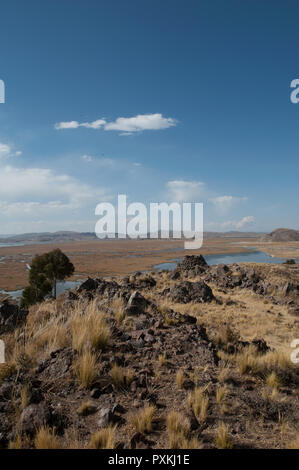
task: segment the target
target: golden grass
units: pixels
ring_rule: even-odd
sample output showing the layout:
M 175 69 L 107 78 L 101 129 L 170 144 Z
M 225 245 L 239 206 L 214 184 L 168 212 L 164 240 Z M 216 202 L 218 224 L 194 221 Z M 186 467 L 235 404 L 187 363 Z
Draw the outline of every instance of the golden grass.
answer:
M 227 325 L 222 325 L 224 326 L 221 326 L 216 336 L 216 342 L 220 347 L 224 347 L 224 348 L 231 344 L 235 344 L 239 342 L 240 337 L 239 333 L 232 329 L 231 326 Z
M 18 434 L 14 439 L 9 442 L 8 448 L 14 450 L 18 450 L 22 448 L 22 440 L 20 435 Z
M 281 383 L 281 381 L 276 372 L 274 371 L 273 371 L 267 375 L 266 378 L 266 382 L 269 387 L 276 390 L 280 387 Z
M 91 435 L 90 440 L 88 447 L 92 449 L 114 449 L 115 447 L 115 437 L 116 427 L 113 427 L 109 426 L 98 431 Z
M 224 352 L 218 352 L 220 358 L 228 361 L 236 365 L 237 368 L 241 374 L 250 374 L 267 380 L 268 377 L 272 377 L 268 380 L 276 381 L 276 384 L 280 383 L 281 379 L 286 372 L 290 372 L 294 367 L 290 359 L 289 355 L 281 351 L 270 351 L 264 354 L 258 353 L 255 347 L 251 345 L 251 346 L 244 348 L 241 352 L 234 354 L 228 354 Z
M 229 379 L 230 375 L 230 368 L 226 365 L 222 367 L 218 375 L 218 379 L 220 383 L 224 383 L 225 382 Z
M 34 444 L 36 449 L 58 449 L 60 448 L 60 444 L 54 430 L 49 428 L 50 427 L 41 427 L 38 432 L 37 432 L 34 440 Z
M 99 367 L 97 357 L 95 354 L 89 351 L 85 351 L 78 356 L 74 362 L 73 367 L 74 372 L 79 382 L 81 387 L 88 388 L 91 386 L 99 372 Z
M 179 437 L 177 436 L 186 438 L 188 435 L 190 431 L 190 424 L 189 420 L 180 413 L 175 411 L 170 411 L 167 416 L 166 423 L 169 436 L 174 437 L 172 438 Z
M 126 369 L 115 364 L 111 369 L 109 373 L 110 376 L 113 384 L 116 389 L 120 389 L 126 387 L 128 387 L 131 383 L 133 379 L 133 373 L 130 369 Z
M 159 354 L 158 359 L 159 366 L 162 367 L 164 364 L 166 360 L 166 354 L 165 352 L 161 354 Z
M 134 426 L 138 432 L 142 433 L 147 432 L 151 432 L 152 428 L 152 423 L 154 415 L 156 410 L 154 406 L 148 404 L 144 406 L 144 407 L 131 417 L 131 421 Z
M 102 350 L 107 347 L 111 338 L 111 331 L 107 324 L 103 313 L 99 312 L 97 306 L 97 305 L 95 300 L 85 307 L 83 311 L 78 310 L 72 319 L 71 324 L 72 348 L 80 352 L 87 347 L 95 350 Z
M 294 449 L 298 450 L 299 448 L 299 432 L 296 437 L 288 442 L 287 441 L 286 448 L 289 449 Z
M 217 429 L 216 440 L 217 447 L 221 449 L 231 449 L 233 446 L 231 441 L 228 436 L 228 428 L 226 424 L 222 422 L 219 424 Z
M 97 408 L 96 407 L 91 401 L 87 401 L 87 402 L 82 403 L 80 407 L 79 407 L 77 411 L 79 415 L 84 416 L 86 416 L 95 412 Z
M 187 406 L 191 409 L 192 409 L 194 414 L 199 421 L 203 422 L 206 420 L 208 413 L 209 402 L 209 398 L 206 394 L 206 387 L 202 387 L 200 388 L 196 388 L 191 392 L 189 394 L 187 400 Z
M 216 391 L 216 402 L 220 405 L 223 401 L 225 398 L 227 394 L 227 388 L 224 386 L 220 386 L 222 387 L 218 387 Z
M 177 372 L 176 377 L 176 383 L 179 389 L 182 389 L 183 388 L 184 378 L 184 373 L 181 369 Z
M 22 386 L 21 393 L 20 392 L 21 398 L 21 408 L 22 410 L 28 406 L 30 401 L 30 389 L 28 384 L 26 384 Z

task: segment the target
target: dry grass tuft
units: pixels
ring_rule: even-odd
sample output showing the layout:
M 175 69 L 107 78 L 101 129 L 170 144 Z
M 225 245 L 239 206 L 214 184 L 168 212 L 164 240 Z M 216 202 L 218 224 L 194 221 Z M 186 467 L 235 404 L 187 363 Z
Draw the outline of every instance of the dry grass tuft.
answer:
M 111 331 L 107 324 L 103 313 L 100 313 L 97 308 L 95 301 L 85 308 L 84 314 L 80 311 L 76 312 L 71 322 L 72 348 L 80 352 L 87 348 L 97 350 L 102 350 L 107 347 L 111 338 Z
M 162 367 L 164 364 L 166 360 L 166 354 L 164 351 L 164 353 L 159 355 L 158 358 L 158 362 L 160 367 Z
M 177 372 L 176 377 L 176 383 L 179 389 L 182 389 L 183 388 L 184 378 L 184 373 L 181 369 Z
M 226 365 L 227 366 L 223 366 L 220 371 L 218 377 L 219 382 L 222 383 L 226 382 L 229 379 L 230 375 L 230 368 Z
M 289 449 L 297 449 L 295 450 L 299 449 L 299 434 L 297 434 L 297 436 L 292 440 L 287 443 L 286 448 Z
M 180 413 L 175 411 L 172 411 L 168 413 L 166 422 L 167 426 L 167 429 L 170 439 L 174 440 L 178 439 L 187 438 L 190 431 L 190 424 L 189 420 Z M 175 447 L 170 447 L 173 448 Z
M 219 423 L 217 430 L 216 441 L 217 447 L 221 449 L 231 449 L 233 446 L 228 436 L 228 428 L 225 423 L 221 422 L 222 423 Z
M 266 378 L 266 382 L 269 387 L 273 389 L 278 390 L 281 384 L 281 383 L 280 379 L 275 371 L 273 371 L 267 375 Z
M 216 336 L 216 343 L 217 343 L 219 347 L 223 348 L 225 350 L 231 345 L 235 345 L 239 343 L 240 337 L 239 333 L 234 330 L 228 325 L 225 325 L 221 326 L 219 331 Z
M 77 411 L 79 415 L 84 416 L 90 415 L 90 414 L 94 413 L 97 409 L 97 407 L 90 401 L 89 401 L 81 404 L 81 405 Z
M 34 440 L 34 444 L 36 449 L 58 449 L 60 448 L 60 444 L 54 430 L 49 428 L 50 427 L 44 427 L 40 428 L 36 435 Z
M 14 439 L 9 442 L 8 448 L 14 450 L 18 450 L 22 448 L 22 440 L 20 435 L 18 434 Z
M 91 386 L 99 372 L 99 367 L 97 359 L 97 356 L 93 353 L 89 351 L 85 351 L 80 355 L 78 356 L 74 362 L 73 367 L 74 372 L 81 386 L 81 387 L 88 388 Z
M 224 386 L 220 386 L 222 387 L 217 388 L 216 393 L 216 400 L 219 405 L 222 403 L 225 398 L 227 394 L 227 388 Z
M 130 369 L 126 369 L 115 364 L 110 371 L 110 375 L 114 386 L 117 389 L 128 387 L 131 383 L 133 379 L 133 373 Z
M 131 417 L 131 421 L 132 423 L 135 427 L 138 432 L 142 433 L 147 432 L 151 432 L 152 428 L 152 424 L 153 418 L 154 415 L 156 410 L 154 406 L 152 405 L 148 405 L 147 403 L 143 409 L 139 410 L 136 414 Z
M 30 389 L 28 384 L 24 384 L 21 390 L 20 396 L 21 394 L 21 408 L 22 410 L 28 406 L 30 401 Z
M 189 394 L 187 400 L 187 406 L 191 409 L 192 409 L 194 414 L 199 421 L 203 422 L 206 420 L 208 413 L 209 399 L 205 392 L 206 392 L 206 387 L 201 387 L 203 388 L 196 388 L 191 392 Z
M 115 435 L 116 427 L 112 427 L 110 426 L 108 427 L 100 430 L 91 435 L 90 441 L 88 447 L 92 449 L 114 449 L 115 447 Z

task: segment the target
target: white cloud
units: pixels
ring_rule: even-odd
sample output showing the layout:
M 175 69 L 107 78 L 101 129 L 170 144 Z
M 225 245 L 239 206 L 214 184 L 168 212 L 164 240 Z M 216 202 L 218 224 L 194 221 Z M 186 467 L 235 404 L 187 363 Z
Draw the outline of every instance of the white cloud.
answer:
M 108 192 L 103 188 L 95 188 L 83 183 L 68 175 L 62 174 L 58 174 L 49 169 L 31 168 L 26 169 L 9 166 L 1 167 L 0 178 L 0 214 L 8 216 L 13 216 L 31 214 L 34 216 L 41 215 L 47 216 L 59 211 L 70 211 L 91 205 L 91 207 L 101 201 L 110 199 Z
M 82 159 L 88 162 L 92 162 L 93 161 L 93 157 L 89 155 L 84 154 L 84 155 L 81 156 Z
M 121 117 L 117 118 L 115 122 L 110 122 L 105 125 L 105 130 L 112 130 L 121 131 L 125 133 L 139 132 L 145 130 L 156 130 L 165 129 L 176 125 L 176 121 L 172 118 L 167 118 L 163 117 L 161 113 L 155 113 L 157 114 L 138 115 L 134 117 L 128 118 Z
M 245 216 L 240 220 L 236 221 L 232 220 L 219 223 L 213 223 L 207 224 L 207 226 L 217 228 L 217 227 L 221 229 L 222 230 L 236 229 L 240 229 L 247 225 L 251 224 L 255 222 L 255 218 L 252 216 Z
M 103 119 L 101 119 L 91 122 L 80 123 L 77 121 L 73 121 L 56 123 L 54 127 L 55 127 L 56 130 L 69 129 L 76 129 L 80 127 L 82 127 L 94 129 L 99 129 L 107 122 Z
M 224 195 L 226 196 L 220 196 L 212 198 L 209 199 L 209 203 L 210 202 L 215 206 L 217 210 L 221 212 L 225 212 L 229 210 L 236 204 L 240 202 L 245 201 L 249 198 L 245 197 L 236 197 L 228 195 Z
M 23 153 L 21 151 L 17 151 L 13 153 L 11 148 L 10 146 L 6 144 L 0 143 L 0 159 L 3 158 L 11 157 L 15 156 L 19 156 Z
M 159 130 L 171 127 L 176 126 L 177 122 L 174 118 L 165 118 L 160 112 L 155 114 L 149 114 L 139 115 L 132 117 L 119 117 L 113 122 L 108 122 L 104 119 L 99 119 L 95 121 L 91 122 L 80 123 L 77 121 L 73 121 L 56 123 L 54 127 L 56 130 L 69 129 L 75 129 L 82 127 L 94 129 L 98 129 L 102 128 L 106 131 L 120 131 L 122 135 L 130 135 L 133 133 L 140 132 L 146 130 Z
M 195 181 L 174 180 L 167 183 L 168 195 L 172 201 L 183 202 L 193 201 L 194 202 L 202 202 L 203 191 L 205 186 L 203 182 Z
M 253 216 L 246 216 L 241 219 L 241 220 L 236 223 L 236 228 L 241 228 L 248 224 L 253 223 L 255 220 Z
M 0 143 L 0 158 L 9 156 L 9 155 L 11 151 L 11 150 L 10 146 L 2 143 Z

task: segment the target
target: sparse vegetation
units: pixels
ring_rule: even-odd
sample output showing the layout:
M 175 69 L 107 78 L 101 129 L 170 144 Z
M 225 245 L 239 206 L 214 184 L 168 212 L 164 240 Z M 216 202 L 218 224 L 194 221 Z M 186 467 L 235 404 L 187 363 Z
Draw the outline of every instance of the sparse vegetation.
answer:
M 228 428 L 226 424 L 222 422 L 218 425 L 217 431 L 216 440 L 217 447 L 221 449 L 231 449 L 233 446 L 231 440 L 229 439 L 228 432 Z
M 85 351 L 79 355 L 75 361 L 74 366 L 74 372 L 81 386 L 87 388 L 91 386 L 97 375 L 99 371 L 98 359 L 96 355 L 89 351 Z
M 97 408 L 91 401 L 87 401 L 87 402 L 82 403 L 80 407 L 78 409 L 78 414 L 82 416 L 86 416 L 93 413 L 97 410 Z
M 204 388 L 195 388 L 194 391 L 190 392 L 188 396 L 187 402 L 187 406 L 191 409 L 192 409 L 194 414 L 199 421 L 204 422 L 207 418 L 209 402 L 209 398 L 206 393 L 206 387 L 202 387 Z
M 133 373 L 130 369 L 126 369 L 115 364 L 114 364 L 109 374 L 110 374 L 112 381 L 112 382 L 116 389 L 120 389 L 124 387 L 128 387 L 132 381 L 133 379 Z
M 179 370 L 176 375 L 176 383 L 179 389 L 182 389 L 183 388 L 184 378 L 184 372 L 181 370 Z
M 116 427 L 113 427 L 109 426 L 109 427 L 101 429 L 93 434 L 92 435 L 90 439 L 89 445 L 88 447 L 92 449 L 114 449 L 115 447 L 115 435 Z
M 54 430 L 49 428 L 50 427 L 43 427 L 41 428 L 40 428 L 36 435 L 34 440 L 34 444 L 36 449 L 59 449 L 60 447 L 59 441 L 56 435 Z
M 145 432 L 151 432 L 152 428 L 152 423 L 154 415 L 156 410 L 154 406 L 148 404 L 131 417 L 131 421 L 134 426 L 138 432 L 144 433 Z
M 174 281 L 167 272 L 153 274 L 156 285 L 146 276 L 132 275 L 132 285 L 125 279 L 88 280 L 92 288 L 64 295 L 56 300 L 50 299 L 31 307 L 24 323 L 4 335 L 7 364 L 0 364 L 0 402 L 10 403 L 1 422 L 7 440 L 5 445 L 10 448 L 113 448 L 166 447 L 182 449 L 201 448 L 203 438 L 204 448 L 232 448 L 232 435 L 237 434 L 235 446 L 281 447 L 298 446 L 295 423 L 299 416 L 295 398 L 298 369 L 290 360 L 286 325 L 296 331 L 296 319 L 289 314 L 284 301 L 264 303 L 264 296 L 242 286 L 225 288 L 217 286 L 216 268 L 208 268 L 207 280 L 217 299 L 210 302 L 172 302 L 165 290 L 174 287 L 188 279 L 188 284 L 202 280 L 206 274 L 184 276 Z M 125 316 L 126 301 L 136 290 L 141 297 L 142 308 Z M 31 428 L 31 413 L 40 421 L 37 434 Z M 232 274 L 237 277 L 243 269 L 247 286 L 249 268 L 237 268 Z M 117 429 L 106 423 L 118 423 Z M 294 271 L 296 267 L 279 267 Z M 276 296 L 274 287 L 270 296 Z

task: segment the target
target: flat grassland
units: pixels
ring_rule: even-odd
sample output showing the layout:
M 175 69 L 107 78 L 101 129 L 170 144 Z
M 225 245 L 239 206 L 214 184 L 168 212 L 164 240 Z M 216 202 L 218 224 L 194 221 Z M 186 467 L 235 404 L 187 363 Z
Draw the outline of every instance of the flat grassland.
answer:
M 50 244 L 38 244 L 0 248 L 0 289 L 10 291 L 23 288 L 28 282 L 28 271 L 25 266 L 30 263 L 35 254 L 41 254 L 59 248 L 70 258 L 75 267 L 75 274 L 70 280 L 83 279 L 88 276 L 93 277 L 124 275 L 139 271 L 151 270 L 153 266 L 188 254 L 212 254 L 246 252 L 246 248 L 239 245 L 241 240 L 246 245 L 247 239 L 222 239 L 218 238 L 206 240 L 201 250 L 184 250 L 184 242 L 180 240 L 104 240 Z
M 81 241 L 53 244 L 41 244 L 7 247 L 0 247 L 0 289 L 7 291 L 12 291 L 23 288 L 28 283 L 28 271 L 25 266 L 30 263 L 35 254 L 41 254 L 59 247 L 70 258 L 75 267 L 74 276 L 69 280 L 83 279 L 89 276 L 94 278 L 96 277 L 125 275 L 140 271 L 152 270 L 154 265 L 182 257 L 187 254 L 198 255 L 227 254 L 247 252 L 249 247 L 254 247 L 271 255 L 280 257 L 289 258 L 298 256 L 299 250 L 299 242 L 275 243 L 263 243 L 251 238 L 209 238 L 204 240 L 203 247 L 199 250 L 184 250 L 184 240 L 156 240 L 152 239 L 142 240 L 111 240 Z

